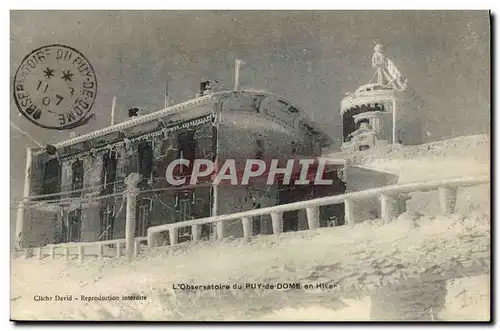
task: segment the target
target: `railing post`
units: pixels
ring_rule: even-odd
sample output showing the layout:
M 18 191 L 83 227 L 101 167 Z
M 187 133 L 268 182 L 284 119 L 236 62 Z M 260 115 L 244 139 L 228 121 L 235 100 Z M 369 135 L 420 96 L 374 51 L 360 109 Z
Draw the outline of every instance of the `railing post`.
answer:
M 277 235 L 281 234 L 282 230 L 283 220 L 283 213 L 281 212 L 271 212 L 271 217 L 272 223 L 273 233 Z
M 306 210 L 307 219 L 309 230 L 313 230 L 319 228 L 319 218 L 320 212 L 319 207 L 307 207 Z
M 346 225 L 353 224 L 354 224 L 354 217 L 353 201 L 349 199 L 345 199 L 344 202 L 344 207 L 345 211 L 344 217 L 345 223 Z
M 68 247 L 64 247 L 64 255 L 66 260 L 69 260 L 69 249 Z
M 84 247 L 83 245 L 79 245 L 78 248 L 78 258 L 81 263 L 84 259 Z
M 132 173 L 127 177 L 125 179 L 125 183 L 127 187 L 125 191 L 126 203 L 127 203 L 126 210 L 126 227 L 125 225 L 126 246 L 127 256 L 129 260 L 133 260 L 134 250 L 134 244 L 136 221 L 136 198 L 140 190 L 137 187 L 140 181 L 142 176 L 136 173 Z
M 52 246 L 50 246 L 49 251 L 50 258 L 53 259 L 55 258 L 55 248 Z
M 98 246 L 98 259 L 101 260 L 103 259 L 103 253 L 104 249 L 103 245 L 99 243 Z
M 383 221 L 390 221 L 392 218 L 397 217 L 397 214 L 399 210 L 399 204 L 398 200 L 393 197 L 389 196 L 385 194 L 381 194 L 380 196 L 381 208 L 381 217 Z
M 32 249 L 28 248 L 24 250 L 24 258 L 27 259 L 28 259 L 33 256 L 33 252 Z
M 158 245 L 159 234 L 160 233 L 151 231 L 151 229 L 148 229 L 147 234 L 147 240 L 148 248 L 152 248 Z
M 201 225 L 192 225 L 191 228 L 192 235 L 193 239 L 193 241 L 199 241 L 201 238 Z
M 178 228 L 171 228 L 167 231 L 169 231 L 170 245 L 176 245 L 178 241 Z
M 218 240 L 222 240 L 224 237 L 224 223 L 221 221 L 217 222 L 216 224 L 217 238 Z
M 42 258 L 42 248 L 40 248 L 42 247 L 38 248 L 37 253 L 37 257 L 40 261 Z
M 252 223 L 250 218 L 246 217 L 242 217 L 241 221 L 242 223 L 244 238 L 246 239 L 250 239 L 253 233 L 252 232 Z
M 116 245 L 116 257 L 119 258 L 121 257 L 121 244 L 119 241 Z
M 456 204 L 457 188 L 445 187 L 439 187 L 439 200 L 442 213 L 446 214 L 450 214 L 454 212 Z
M 134 245 L 134 255 L 136 259 L 140 254 L 141 251 L 140 242 L 139 240 L 135 240 Z

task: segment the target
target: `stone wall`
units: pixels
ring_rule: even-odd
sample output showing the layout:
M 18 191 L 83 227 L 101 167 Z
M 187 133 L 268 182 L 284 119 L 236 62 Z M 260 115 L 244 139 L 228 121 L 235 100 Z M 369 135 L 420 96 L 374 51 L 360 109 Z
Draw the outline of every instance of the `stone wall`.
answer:
M 56 239 L 56 224 L 61 222 L 61 215 L 54 211 L 44 211 L 32 209 L 28 209 L 28 211 L 25 215 L 30 221 L 27 228 L 24 231 L 27 236 L 25 236 L 25 247 L 38 247 L 54 243 Z

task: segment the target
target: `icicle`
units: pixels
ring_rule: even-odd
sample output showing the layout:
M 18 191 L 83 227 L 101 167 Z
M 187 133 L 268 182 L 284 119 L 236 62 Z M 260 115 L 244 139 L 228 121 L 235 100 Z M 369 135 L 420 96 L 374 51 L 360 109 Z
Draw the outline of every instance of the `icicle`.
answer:
M 124 138 L 123 142 L 125 146 L 125 148 L 127 152 L 130 151 L 131 147 L 131 143 L 130 139 L 126 138 Z

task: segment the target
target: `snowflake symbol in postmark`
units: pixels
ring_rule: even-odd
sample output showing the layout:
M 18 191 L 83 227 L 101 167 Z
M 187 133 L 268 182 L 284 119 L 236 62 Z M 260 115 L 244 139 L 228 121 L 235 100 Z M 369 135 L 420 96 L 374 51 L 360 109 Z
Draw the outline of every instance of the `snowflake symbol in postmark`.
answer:
M 47 67 L 44 71 L 44 76 L 48 79 L 50 79 L 50 77 L 54 76 L 54 69 L 49 68 Z
M 71 70 L 65 70 L 67 71 L 63 71 L 63 74 L 62 79 L 66 81 L 72 81 L 72 77 L 74 74 L 69 71 Z

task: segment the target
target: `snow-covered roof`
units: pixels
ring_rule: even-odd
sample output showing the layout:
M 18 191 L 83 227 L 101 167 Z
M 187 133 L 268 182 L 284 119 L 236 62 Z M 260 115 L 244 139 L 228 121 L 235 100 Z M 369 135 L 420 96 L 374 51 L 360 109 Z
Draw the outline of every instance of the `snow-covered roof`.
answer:
M 257 95 L 270 96 L 283 100 L 283 98 L 275 94 L 263 90 L 245 89 L 246 90 L 216 92 L 189 100 L 151 113 L 130 118 L 122 122 L 85 134 L 54 144 L 53 146 L 58 149 L 70 146 L 112 133 L 122 131 L 129 128 L 163 118 L 172 115 L 181 113 L 186 111 L 186 119 L 190 119 L 187 111 L 196 107 L 206 105 L 221 98 L 237 94 L 248 93 Z M 289 105 L 294 107 L 299 113 L 301 118 L 307 122 L 308 126 L 327 140 L 329 140 L 328 136 L 322 132 L 316 124 L 309 118 L 308 114 L 288 101 L 286 101 Z M 43 153 L 45 149 L 41 149 L 34 153 L 36 155 Z
M 391 101 L 397 98 L 397 91 L 393 89 L 389 88 L 385 88 L 376 84 L 368 84 L 360 87 L 354 92 L 345 97 L 341 102 L 341 109 L 340 113 L 342 114 L 349 109 L 353 107 L 365 104 L 375 103 L 382 102 Z

